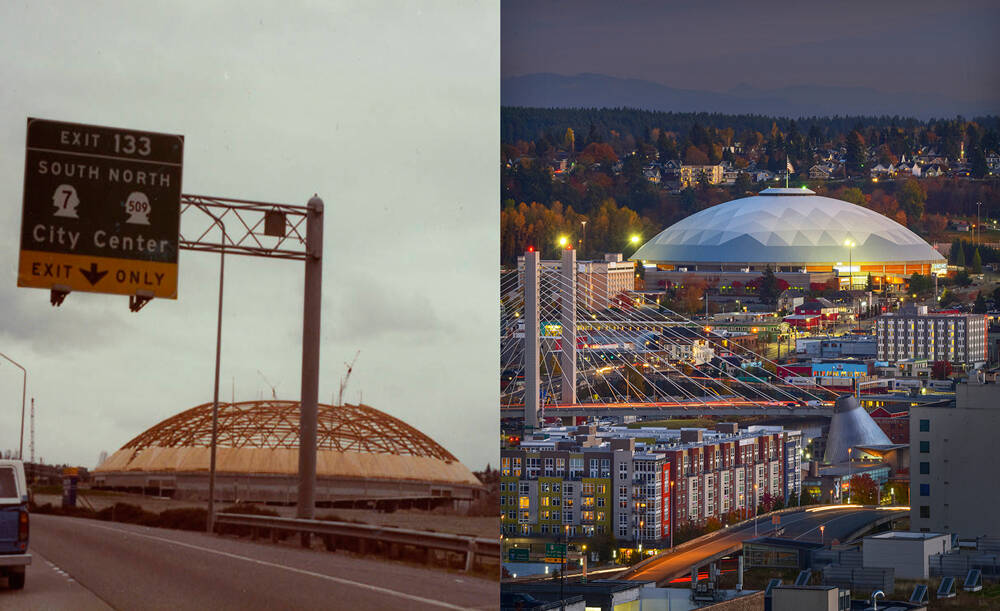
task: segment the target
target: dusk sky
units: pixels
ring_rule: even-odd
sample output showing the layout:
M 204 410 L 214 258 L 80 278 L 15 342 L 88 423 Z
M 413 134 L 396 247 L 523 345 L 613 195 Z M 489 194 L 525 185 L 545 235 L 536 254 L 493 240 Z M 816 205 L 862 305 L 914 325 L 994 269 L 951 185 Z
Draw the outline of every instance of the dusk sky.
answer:
M 995 101 L 1000 99 L 1000 4 L 993 0 L 877 2 L 851 0 L 836 3 L 748 2 L 740 0 L 660 2 L 539 2 L 513 0 L 502 3 L 502 77 L 546 72 L 567 75 L 590 73 L 647 80 L 677 88 L 724 92 L 743 83 L 766 89 L 797 85 L 868 87 L 890 93 L 940 93 L 961 101 Z
M 219 255 L 186 251 L 180 252 L 178 300 L 155 299 L 137 314 L 128 312 L 128 297 L 72 292 L 59 309 L 49 306 L 49 291 L 16 287 L 27 117 L 32 117 L 185 135 L 183 193 L 303 205 L 316 192 L 325 202 L 320 402 L 330 403 L 348 362 L 361 349 L 344 401 L 366 403 L 426 432 L 473 470 L 499 457 L 497 316 L 499 96 L 499 8 L 492 2 L 190 2 L 159 4 L 125 2 L 0 3 L 0 107 L 0 292 L 0 350 L 28 368 L 28 396 L 37 398 L 36 453 L 47 461 L 94 467 L 101 451 L 113 452 L 148 427 L 193 406 L 212 400 Z M 303 267 L 300 262 L 226 256 L 221 400 L 271 397 L 300 399 Z M 22 374 L 6 361 L 0 363 L 0 450 L 18 448 Z

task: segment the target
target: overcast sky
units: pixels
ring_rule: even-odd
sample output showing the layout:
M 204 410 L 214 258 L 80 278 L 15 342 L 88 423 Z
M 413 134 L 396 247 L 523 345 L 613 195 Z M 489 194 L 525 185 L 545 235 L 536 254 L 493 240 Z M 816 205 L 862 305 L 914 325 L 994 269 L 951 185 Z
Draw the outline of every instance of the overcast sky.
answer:
M 965 101 L 997 100 L 1000 95 L 1000 35 L 1000 4 L 993 0 L 938 0 L 809 2 L 724 0 L 639 1 L 619 2 L 561 0 L 546 2 L 507 0 L 502 5 L 502 77 L 547 72 L 568 75 L 591 73 L 647 80 L 679 88 L 724 91 L 743 83 L 762 88 L 807 85 L 863 86 L 886 92 L 944 93 Z
M 36 457 L 93 467 L 102 449 L 112 453 L 141 431 L 176 413 L 212 399 L 219 255 L 180 252 L 178 301 L 154 300 L 139 313 L 129 313 L 127 297 L 72 292 L 60 308 L 50 307 L 48 291 L 16 287 L 27 116 L 185 135 L 183 192 L 303 205 L 316 192 L 326 202 L 320 400 L 329 403 L 348 362 L 361 350 L 345 399 L 364 402 L 423 430 L 474 470 L 498 461 L 498 350 L 497 346 L 499 11 L 493 2 L 447 2 L 50 2 L 0 2 L 0 232 L 0 350 L 28 368 L 28 395 L 36 399 Z M 277 397 L 298 400 L 300 393 L 303 267 L 297 262 L 227 256 L 221 397 L 248 400 L 271 394 L 258 370 L 277 387 Z M 18 447 L 21 372 L 5 361 L 0 364 L 0 449 Z

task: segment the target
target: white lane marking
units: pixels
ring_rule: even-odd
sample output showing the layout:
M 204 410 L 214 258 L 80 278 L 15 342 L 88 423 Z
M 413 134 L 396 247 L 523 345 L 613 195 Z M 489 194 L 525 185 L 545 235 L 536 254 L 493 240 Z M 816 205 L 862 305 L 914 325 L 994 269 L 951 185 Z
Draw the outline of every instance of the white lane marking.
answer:
M 264 566 L 273 567 L 346 585 L 350 585 L 373 591 L 450 609 L 465 611 L 468 607 L 462 607 L 451 604 L 364 583 L 288 566 L 212 549 L 155 536 L 96 524 L 87 524 L 93 527 L 112 531 L 118 533 L 146 538 L 221 556 L 242 560 Z
M 46 559 L 45 561 L 48 566 L 55 572 L 66 579 L 69 584 L 75 583 L 75 581 L 69 574 L 53 563 L 49 560 Z

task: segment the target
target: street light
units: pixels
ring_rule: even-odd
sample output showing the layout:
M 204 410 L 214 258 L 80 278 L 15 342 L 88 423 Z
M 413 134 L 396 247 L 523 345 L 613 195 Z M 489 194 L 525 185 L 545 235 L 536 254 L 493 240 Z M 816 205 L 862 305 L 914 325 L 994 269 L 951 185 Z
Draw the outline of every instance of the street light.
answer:
M 825 525 L 820 525 L 819 527 L 821 534 L 821 545 L 825 543 L 824 537 Z
M 204 210 L 213 220 L 213 224 L 220 228 L 222 235 L 220 254 L 220 271 L 215 364 L 214 384 L 210 449 L 209 494 L 206 522 L 207 532 L 213 533 L 215 523 L 215 491 L 218 436 L 218 413 L 221 358 L 221 338 L 223 307 L 225 251 L 227 237 L 226 226 L 219 216 Z
M 25 411 L 26 381 L 26 369 L 18 363 L 3 353 L 0 353 L 0 357 L 2 357 L 20 369 L 21 369 L 23 375 L 22 392 L 22 408 L 21 413 L 20 436 L 18 459 L 23 461 L 23 435 Z
M 580 255 L 582 256 L 585 237 L 587 220 L 581 220 L 582 228 L 582 233 L 581 237 L 579 241 L 579 247 Z
M 849 468 L 848 491 L 848 505 L 851 501 L 851 482 L 853 471 L 852 452 L 853 448 L 848 448 L 849 458 Z
M 981 232 L 980 209 L 983 202 L 976 202 L 977 208 L 977 213 L 976 236 L 976 243 L 978 247 L 981 239 Z
M 568 545 L 569 525 L 564 525 L 563 531 L 565 534 L 564 542 L 562 549 L 562 565 L 560 573 L 560 609 L 565 609 L 564 594 L 564 576 L 566 568 L 566 557 L 568 553 Z
M 673 491 L 675 480 L 670 480 L 670 495 L 668 499 L 669 507 L 670 525 L 669 523 L 670 533 L 670 543 L 671 551 L 673 551 L 673 541 L 675 525 L 674 520 L 675 520 L 674 513 Z
M 558 237 L 558 242 L 559 246 L 565 248 L 568 243 L 568 239 L 565 235 Z

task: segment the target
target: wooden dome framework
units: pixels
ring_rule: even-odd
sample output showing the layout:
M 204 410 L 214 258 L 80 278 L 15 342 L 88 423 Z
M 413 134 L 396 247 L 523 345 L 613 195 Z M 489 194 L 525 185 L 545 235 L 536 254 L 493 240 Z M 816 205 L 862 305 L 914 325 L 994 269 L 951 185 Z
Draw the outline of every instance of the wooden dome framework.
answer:
M 320 404 L 318 408 L 317 431 L 317 450 L 402 455 L 437 458 L 449 463 L 458 461 L 454 456 L 428 436 L 397 418 L 365 405 L 348 405 L 337 406 Z M 218 447 L 243 448 L 275 448 L 298 449 L 300 404 L 296 401 L 260 400 L 231 403 L 219 403 L 218 424 Z M 121 448 L 139 451 L 149 447 L 209 447 L 211 442 L 213 402 L 199 405 L 160 422 L 129 441 Z

